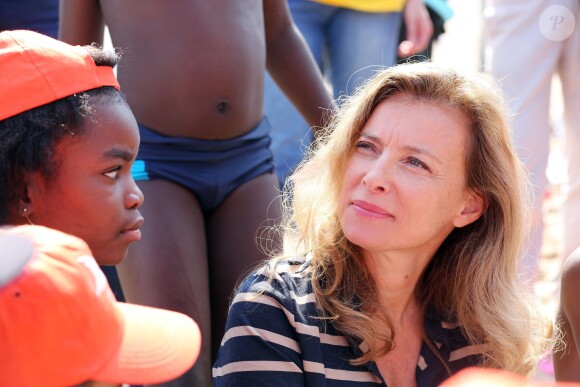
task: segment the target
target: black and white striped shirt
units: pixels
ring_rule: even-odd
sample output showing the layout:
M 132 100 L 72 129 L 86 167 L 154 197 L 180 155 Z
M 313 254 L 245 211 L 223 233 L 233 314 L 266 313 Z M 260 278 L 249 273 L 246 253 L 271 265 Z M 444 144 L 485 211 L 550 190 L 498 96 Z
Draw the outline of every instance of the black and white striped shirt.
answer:
M 361 386 L 387 385 L 374 362 L 358 366 L 351 365 L 348 361 L 361 355 L 360 346 L 352 344 L 329 323 L 317 318 L 319 314 L 310 282 L 309 260 L 282 261 L 277 265 L 275 278 L 272 282 L 263 268 L 247 278 L 240 287 L 232 303 L 227 320 L 226 330 L 213 371 L 213 386 Z M 450 376 L 439 358 L 443 359 L 453 374 L 466 367 L 479 364 L 485 345 L 470 345 L 456 325 L 444 322 L 429 313 L 424 322 L 426 335 L 438 350 L 440 358 L 436 356 L 427 344 L 423 342 L 416 370 L 417 386 L 436 386 Z

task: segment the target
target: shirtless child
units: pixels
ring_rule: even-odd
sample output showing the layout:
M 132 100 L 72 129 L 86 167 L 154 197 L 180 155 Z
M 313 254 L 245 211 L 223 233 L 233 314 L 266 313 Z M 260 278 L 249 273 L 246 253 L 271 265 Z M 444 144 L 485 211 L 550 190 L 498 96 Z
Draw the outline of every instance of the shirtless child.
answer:
M 72 44 L 102 43 L 104 23 L 108 26 L 114 46 L 124 50 L 124 64 L 118 70 L 118 79 L 140 126 L 141 144 L 133 174 L 146 198 L 141 211 L 147 219 L 140 244 L 133 246 L 119 272 L 127 301 L 183 312 L 198 321 L 205 339 L 200 356 L 193 370 L 182 378 L 182 385 L 211 385 L 212 350 L 216 352 L 222 337 L 230 296 L 238 279 L 249 268 L 267 256 L 259 249 L 259 228 L 274 222 L 281 214 L 278 185 L 269 148 L 269 123 L 263 115 L 262 101 L 265 69 L 269 72 L 312 127 L 321 126 L 326 110 L 332 103 L 309 51 L 292 23 L 285 0 L 178 0 L 170 2 L 158 0 L 136 2 L 125 0 L 61 0 L 61 39 Z

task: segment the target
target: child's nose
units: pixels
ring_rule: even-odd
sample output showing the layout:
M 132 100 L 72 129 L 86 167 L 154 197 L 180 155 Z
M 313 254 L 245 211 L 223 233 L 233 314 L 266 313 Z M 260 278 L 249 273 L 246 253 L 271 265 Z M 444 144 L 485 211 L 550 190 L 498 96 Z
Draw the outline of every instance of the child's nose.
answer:
M 125 201 L 126 199 L 126 207 L 131 209 L 136 208 L 134 209 L 139 208 L 142 204 L 144 200 L 144 196 L 142 192 L 134 181 L 133 180 L 131 189 L 126 196 Z

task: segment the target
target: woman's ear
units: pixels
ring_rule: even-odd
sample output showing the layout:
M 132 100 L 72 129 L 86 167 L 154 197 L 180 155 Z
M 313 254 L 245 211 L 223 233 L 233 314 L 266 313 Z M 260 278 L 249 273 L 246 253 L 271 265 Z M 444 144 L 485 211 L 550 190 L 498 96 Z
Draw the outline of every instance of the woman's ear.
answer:
M 461 211 L 453 221 L 454 226 L 460 228 L 468 225 L 474 222 L 482 216 L 485 210 L 486 205 L 485 200 L 479 192 L 475 192 L 471 191 L 466 194 L 465 202 L 463 207 Z

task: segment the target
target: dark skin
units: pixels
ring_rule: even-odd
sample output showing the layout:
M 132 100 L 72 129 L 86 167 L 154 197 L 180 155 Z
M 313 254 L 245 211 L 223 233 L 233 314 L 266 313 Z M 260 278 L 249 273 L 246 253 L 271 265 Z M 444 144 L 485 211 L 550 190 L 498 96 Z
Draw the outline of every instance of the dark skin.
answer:
M 320 81 L 320 75 L 300 37 L 294 30 L 285 1 L 279 0 L 260 1 L 252 0 L 172 1 L 170 6 L 161 0 L 139 2 L 110 0 L 62 0 L 60 39 L 72 44 L 84 44 L 103 41 L 103 22 L 107 23 L 114 45 L 125 51 L 124 58 L 118 70 L 119 81 L 133 111 L 140 123 L 165 135 L 210 139 L 226 139 L 238 136 L 254 128 L 263 116 L 262 103 L 265 66 L 312 126 L 321 126 L 323 109 L 332 105 L 329 96 Z
M 123 60 L 118 70 L 119 81 L 138 122 L 161 134 L 213 140 L 237 137 L 253 129 L 263 117 L 263 92 L 264 74 L 267 69 L 312 127 L 321 127 L 332 103 L 315 62 L 291 20 L 285 0 L 172 0 L 149 0 L 136 2 L 128 0 L 61 0 L 60 39 L 72 44 L 102 43 L 104 23 L 108 26 L 114 46 L 124 50 Z M 163 180 L 139 181 L 138 185 L 147 199 L 141 209 L 145 222 L 140 243 L 132 246 L 128 256 L 118 268 L 127 301 L 179 311 L 192 317 L 199 325 L 204 339 L 201 353 L 195 366 L 180 379 L 165 385 L 180 386 L 209 386 L 211 382 L 211 365 L 222 338 L 231 295 L 240 277 L 268 255 L 257 247 L 260 227 L 275 224 L 282 214 L 277 179 L 273 173 L 259 176 L 238 187 L 211 213 L 203 214 L 195 195 L 187 189 L 172 182 Z
M 561 350 L 556 351 L 553 356 L 555 375 L 557 381 L 569 381 L 580 382 L 580 308 L 578 302 L 578 298 L 580 279 L 580 249 L 576 249 L 566 260 L 563 267 L 561 282 L 560 308 L 558 312 L 557 318 L 563 337 L 562 337 L 566 347 Z

